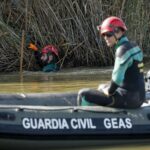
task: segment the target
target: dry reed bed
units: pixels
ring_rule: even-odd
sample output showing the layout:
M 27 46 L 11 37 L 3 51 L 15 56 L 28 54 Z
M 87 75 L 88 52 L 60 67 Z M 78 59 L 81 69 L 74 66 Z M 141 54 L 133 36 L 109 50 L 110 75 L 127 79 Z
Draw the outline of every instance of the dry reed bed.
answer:
M 130 39 L 134 39 L 143 48 L 145 53 L 149 55 L 150 40 L 150 36 L 148 35 L 150 28 L 150 20 L 149 22 L 150 14 L 149 12 L 150 4 L 148 0 L 139 0 L 141 1 L 133 0 L 132 1 L 126 0 L 55 0 L 1 0 L 0 7 L 0 71 L 18 71 L 20 64 L 20 59 L 21 39 L 22 31 L 25 30 L 25 37 L 23 61 L 23 70 L 32 70 L 36 66 L 32 51 L 27 48 L 28 43 L 32 41 L 36 43 L 38 42 L 40 48 L 49 43 L 56 45 L 58 47 L 60 54 L 60 59 L 61 67 L 90 66 L 103 66 L 112 65 L 113 63 L 114 52 L 108 50 L 103 41 L 99 36 L 96 27 L 105 17 L 112 15 L 120 16 L 125 20 L 127 25 L 129 29 L 128 35 Z

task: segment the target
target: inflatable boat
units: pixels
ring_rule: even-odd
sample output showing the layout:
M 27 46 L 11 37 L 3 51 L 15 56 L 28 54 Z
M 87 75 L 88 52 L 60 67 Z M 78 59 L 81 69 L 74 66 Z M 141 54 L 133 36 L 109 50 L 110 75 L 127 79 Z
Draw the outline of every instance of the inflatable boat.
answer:
M 150 142 L 150 92 L 147 92 L 146 95 L 147 99 L 141 108 L 135 109 L 118 109 L 99 106 L 77 106 L 76 101 L 77 93 L 42 94 L 0 94 L 0 148 L 21 149 L 33 149 L 33 148 L 41 150 L 51 147 L 70 147 L 102 145 L 115 144 L 113 143 L 135 142 L 146 141 Z

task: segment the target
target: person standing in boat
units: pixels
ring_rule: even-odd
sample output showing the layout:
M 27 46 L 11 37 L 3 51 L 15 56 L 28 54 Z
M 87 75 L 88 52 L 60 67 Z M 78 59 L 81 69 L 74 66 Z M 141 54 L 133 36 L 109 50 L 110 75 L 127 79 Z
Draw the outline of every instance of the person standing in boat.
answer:
M 39 66 L 42 71 L 44 72 L 48 72 L 57 71 L 59 70 L 58 61 L 58 52 L 57 48 L 53 45 L 47 45 L 40 51 L 42 52 L 39 52 L 37 46 L 34 44 L 30 43 L 28 48 L 32 49 L 34 52 L 34 57 L 35 55 L 36 62 Z
M 112 77 L 111 81 L 109 85 L 103 85 L 98 88 L 98 90 L 90 89 L 83 89 L 79 91 L 77 101 L 78 101 L 78 105 L 87 106 L 98 105 L 119 108 L 137 108 L 141 106 L 145 100 L 145 87 L 143 71 L 143 53 L 141 49 L 136 45 L 131 43 L 128 39 L 125 33 L 127 30 L 127 28 L 123 20 L 115 16 L 112 16 L 105 19 L 99 27 L 98 25 L 98 29 L 100 32 L 100 34 L 104 39 L 108 47 L 114 48 L 115 50 L 115 59 L 114 68 L 112 73 Z

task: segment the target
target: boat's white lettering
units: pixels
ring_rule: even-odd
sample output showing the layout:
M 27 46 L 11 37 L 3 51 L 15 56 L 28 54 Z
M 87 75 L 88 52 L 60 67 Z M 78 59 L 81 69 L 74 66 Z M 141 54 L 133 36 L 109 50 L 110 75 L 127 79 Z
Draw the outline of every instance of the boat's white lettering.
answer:
M 130 118 L 126 118 L 126 127 L 130 129 L 131 128 L 132 128 L 131 118 L 130 120 Z
M 23 118 L 22 123 L 22 124 L 25 129 L 29 129 L 30 127 L 29 119 L 27 118 Z
M 56 118 L 50 118 L 52 119 L 48 118 L 23 118 L 22 120 L 22 124 L 25 129 L 96 129 L 96 127 L 93 122 L 91 118 L 83 118 L 85 119 L 79 118 L 74 118 L 70 119 L 70 121 L 67 120 L 63 118 L 64 119 Z
M 96 126 L 93 124 L 92 119 L 79 119 L 81 118 L 77 119 L 73 118 L 75 119 L 71 119 L 70 123 L 72 128 L 75 129 L 96 129 Z
M 132 123 L 130 118 L 105 118 L 103 122 L 104 123 L 104 127 L 108 129 L 131 129 L 132 127 Z

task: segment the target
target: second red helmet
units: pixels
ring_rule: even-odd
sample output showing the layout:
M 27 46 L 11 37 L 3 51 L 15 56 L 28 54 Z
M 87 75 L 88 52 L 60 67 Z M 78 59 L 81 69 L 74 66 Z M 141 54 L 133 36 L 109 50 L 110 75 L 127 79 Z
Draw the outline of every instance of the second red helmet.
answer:
M 58 51 L 56 47 L 52 45 L 48 45 L 46 46 L 42 49 L 42 53 L 46 53 L 47 55 L 48 52 L 52 52 L 53 53 L 57 56 L 58 56 Z

